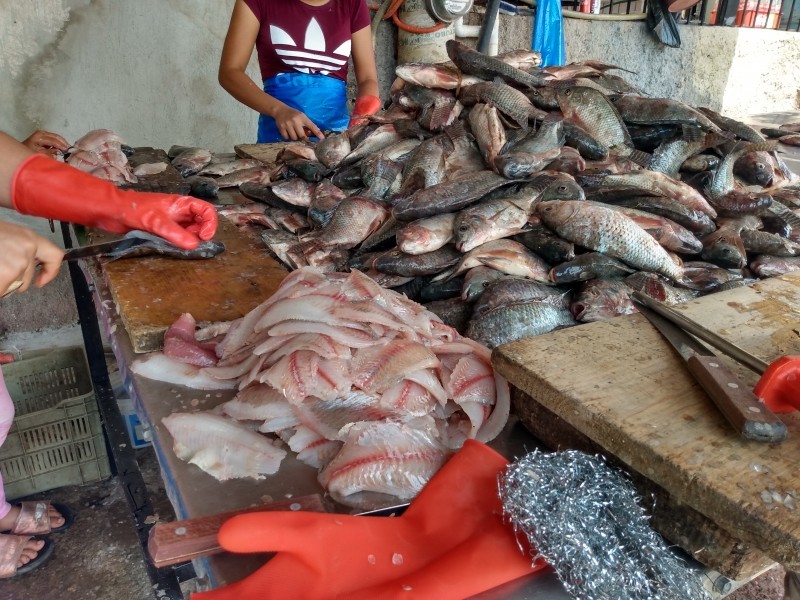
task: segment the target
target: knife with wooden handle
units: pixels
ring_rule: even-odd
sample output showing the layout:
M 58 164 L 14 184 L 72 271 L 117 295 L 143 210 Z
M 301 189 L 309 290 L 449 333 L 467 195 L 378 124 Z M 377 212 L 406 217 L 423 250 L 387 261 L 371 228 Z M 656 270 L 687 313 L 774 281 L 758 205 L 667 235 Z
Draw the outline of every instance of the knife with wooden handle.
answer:
M 780 442 L 786 439 L 788 434 L 785 424 L 762 402 L 755 395 L 721 360 L 696 339 L 663 317 L 643 306 L 636 306 L 639 310 L 671 344 L 685 361 L 690 372 L 729 422 L 744 438 L 755 441 L 773 443 Z

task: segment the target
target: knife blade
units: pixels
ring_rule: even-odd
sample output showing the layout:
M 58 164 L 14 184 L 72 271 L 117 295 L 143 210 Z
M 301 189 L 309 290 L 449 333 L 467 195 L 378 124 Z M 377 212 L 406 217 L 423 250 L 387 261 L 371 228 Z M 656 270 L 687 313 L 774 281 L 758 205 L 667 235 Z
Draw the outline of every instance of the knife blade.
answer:
M 146 244 L 150 241 L 146 239 L 132 237 L 91 245 L 83 246 L 67 250 L 63 258 L 64 261 L 69 261 L 105 255 L 112 253 L 119 252 Z
M 684 360 L 690 373 L 711 399 L 726 419 L 742 437 L 755 441 L 773 443 L 784 441 L 788 435 L 786 425 L 760 401 L 751 390 L 747 388 L 739 378 L 723 364 L 721 360 L 696 339 L 663 317 L 639 304 L 638 309 L 673 347 Z

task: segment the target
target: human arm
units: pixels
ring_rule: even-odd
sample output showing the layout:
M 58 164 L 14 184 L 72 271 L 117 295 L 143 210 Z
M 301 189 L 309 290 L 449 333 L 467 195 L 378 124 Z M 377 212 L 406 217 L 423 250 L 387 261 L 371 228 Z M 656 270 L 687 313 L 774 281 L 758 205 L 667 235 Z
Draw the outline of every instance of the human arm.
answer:
M 0 221 L 0 288 L 0 294 L 16 285 L 16 290 L 23 291 L 27 290 L 33 282 L 36 287 L 41 287 L 53 280 L 57 275 L 61 264 L 64 251 L 45 238 L 24 227 Z M 36 272 L 37 265 L 41 266 L 40 271 Z M 21 285 L 16 284 L 21 281 Z
M 37 130 L 21 143 L 31 150 L 35 152 L 52 156 L 56 156 L 59 152 L 63 153 L 69 148 L 70 144 L 60 135 L 52 132 L 41 130 Z
M 191 197 L 166 194 L 144 193 L 120 190 L 112 184 L 67 165 L 34 153 L 11 137 L 0 132 L 0 206 L 14 209 L 23 214 L 77 223 L 118 233 L 139 229 L 155 234 L 182 248 L 191 249 L 198 245 L 200 239 L 207 240 L 213 238 L 217 225 L 217 212 L 211 204 Z
M 357 124 L 363 120 L 358 117 L 374 114 L 380 109 L 381 105 L 379 94 L 377 71 L 373 46 L 371 28 L 367 26 L 351 34 L 353 64 L 358 88 L 358 94 L 349 126 Z
M 286 139 L 299 140 L 306 138 L 305 128 L 320 139 L 324 139 L 322 132 L 305 114 L 288 106 L 263 91 L 245 72 L 260 30 L 259 20 L 243 0 L 236 0 L 223 48 L 218 74 L 218 81 L 223 88 L 240 102 L 262 114 L 272 117 L 275 121 L 281 136 Z

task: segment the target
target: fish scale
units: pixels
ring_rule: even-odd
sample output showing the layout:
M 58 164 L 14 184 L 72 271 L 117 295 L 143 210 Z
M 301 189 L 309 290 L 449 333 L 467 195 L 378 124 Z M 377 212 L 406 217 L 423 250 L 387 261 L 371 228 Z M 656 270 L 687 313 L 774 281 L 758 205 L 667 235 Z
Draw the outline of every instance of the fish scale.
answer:
M 503 306 L 493 309 L 470 321 L 467 331 L 467 336 L 486 345 L 490 348 L 494 348 L 501 344 L 550 332 L 559 327 L 576 325 L 569 310 L 563 306 L 559 306 L 547 300 L 525 302 L 509 306 Z
M 599 142 L 609 148 L 620 146 L 632 146 L 632 140 L 618 112 L 607 98 L 600 92 L 591 88 L 579 87 L 558 89 L 557 95 L 558 101 L 565 118 L 574 120 Z
M 446 50 L 450 59 L 464 73 L 476 76 L 489 81 L 499 77 L 508 82 L 515 82 L 530 87 L 541 87 L 550 78 L 542 75 L 535 75 L 518 69 L 497 59 L 478 52 L 452 38 L 446 42 Z
M 483 82 L 475 84 L 463 89 L 459 97 L 460 101 L 466 105 L 472 105 L 478 103 L 485 103 L 493 106 L 503 113 L 508 116 L 522 128 L 527 130 L 530 119 L 538 118 L 542 119 L 547 114 L 534 107 L 528 98 L 520 91 L 513 88 L 506 84 L 497 82 Z
M 494 169 L 495 160 L 505 144 L 506 140 L 505 131 L 496 108 L 490 105 L 481 103 L 474 106 L 471 110 L 468 118 L 470 127 L 487 164 Z

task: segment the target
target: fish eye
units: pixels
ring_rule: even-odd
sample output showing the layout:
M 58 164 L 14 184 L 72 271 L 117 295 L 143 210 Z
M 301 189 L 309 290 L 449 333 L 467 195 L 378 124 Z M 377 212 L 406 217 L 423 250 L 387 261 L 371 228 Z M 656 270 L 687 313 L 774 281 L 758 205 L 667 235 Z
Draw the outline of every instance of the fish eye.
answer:
M 565 192 L 567 191 L 567 187 L 566 185 L 562 185 L 557 189 L 561 192 Z
M 568 89 L 565 92 L 565 96 L 571 96 L 572 94 L 572 90 Z
M 462 224 L 459 228 L 460 233 L 461 232 L 465 232 L 469 230 L 468 226 L 466 224 Z
M 485 281 L 483 282 L 482 283 L 482 287 L 487 288 L 488 288 L 489 284 L 489 281 Z
M 756 163 L 756 168 L 759 169 L 764 169 L 766 168 L 764 164 L 762 163 Z
M 546 206 L 548 207 L 544 207 L 543 210 L 544 212 L 548 212 L 552 211 L 553 207 L 551 206 Z

